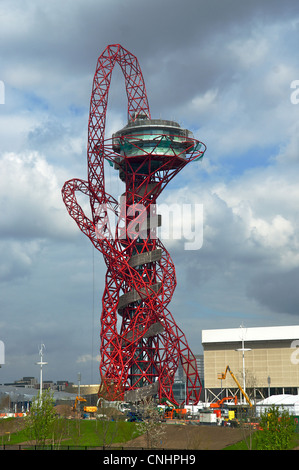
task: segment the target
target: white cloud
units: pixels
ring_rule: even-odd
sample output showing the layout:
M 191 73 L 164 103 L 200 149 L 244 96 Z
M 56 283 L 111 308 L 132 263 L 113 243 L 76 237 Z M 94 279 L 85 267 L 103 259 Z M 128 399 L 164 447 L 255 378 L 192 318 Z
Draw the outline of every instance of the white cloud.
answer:
M 218 95 L 218 90 L 216 89 L 211 89 L 206 91 L 203 95 L 199 95 L 192 98 L 190 105 L 190 111 L 194 113 L 194 110 L 201 115 L 212 112 L 210 107 L 214 105 Z
M 278 268 L 281 262 L 284 266 L 287 259 L 291 262 L 290 267 L 294 265 L 296 259 L 298 263 L 299 226 L 296 214 L 296 208 L 299 197 L 299 192 L 296 180 L 291 182 L 290 178 L 274 165 L 263 171 L 259 168 L 241 176 L 236 181 L 214 188 L 216 192 L 238 217 L 244 228 L 244 248 L 248 247 L 248 242 L 253 243 L 254 249 L 262 250 L 269 255 Z M 293 254 L 286 257 L 286 253 Z
M 285 247 L 289 243 L 291 238 L 294 234 L 294 229 L 291 223 L 283 217 L 278 215 L 273 218 L 270 223 L 264 220 L 260 219 L 251 219 L 251 232 L 254 239 L 267 247 L 270 247 L 274 249 Z
M 61 196 L 62 180 L 64 176 L 59 169 L 55 169 L 47 163 L 45 157 L 35 152 L 25 152 L 21 154 L 6 153 L 0 157 L 0 201 L 1 205 L 0 222 L 1 229 L 0 236 L 4 238 L 11 237 L 17 239 L 30 238 L 34 239 L 68 237 L 74 233 L 72 225 L 68 221 Z
M 32 269 L 34 262 L 42 249 L 42 244 L 37 241 L 27 241 L 23 242 L 10 240 L 6 241 L 0 240 L 0 247 L 1 260 L 0 267 L 0 281 L 7 283 L 11 282 L 15 279 L 22 278 L 28 276 Z
M 258 31 L 254 30 L 251 37 L 246 37 L 234 39 L 228 46 L 228 49 L 234 54 L 234 58 L 238 60 L 241 66 L 247 69 L 254 67 L 262 63 L 268 57 L 269 49 L 269 40 L 267 36 L 264 32 Z
M 91 356 L 91 354 L 85 354 L 83 355 L 78 357 L 76 361 L 77 364 L 83 364 L 92 361 L 94 361 L 98 363 L 100 362 L 100 355 L 98 355 L 94 357 Z

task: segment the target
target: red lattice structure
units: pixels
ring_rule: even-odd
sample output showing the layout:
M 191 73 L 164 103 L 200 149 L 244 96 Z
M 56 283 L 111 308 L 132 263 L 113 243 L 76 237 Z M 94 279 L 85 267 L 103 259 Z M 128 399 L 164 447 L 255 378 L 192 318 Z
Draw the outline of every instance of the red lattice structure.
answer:
M 111 400 L 128 399 L 132 393 L 156 394 L 160 400 L 164 398 L 176 403 L 172 388 L 176 371 L 181 363 L 186 377 L 186 404 L 196 404 L 200 398 L 201 386 L 195 358 L 190 349 L 184 334 L 173 319 L 168 307 L 176 285 L 176 278 L 174 265 L 169 254 L 157 236 L 157 229 L 161 220 L 156 212 L 156 200 L 168 182 L 182 170 L 186 164 L 203 156 L 206 147 L 192 137 L 191 133 L 172 121 L 151 119 L 150 111 L 143 77 L 137 58 L 120 45 L 109 45 L 99 57 L 94 78 L 90 106 L 88 134 L 88 180 L 74 179 L 66 182 L 62 190 L 63 200 L 70 215 L 76 222 L 80 229 L 103 255 L 107 270 L 102 301 L 100 356 L 100 372 L 101 380 L 100 395 Z M 113 68 L 118 63 L 124 75 L 128 102 L 128 124 L 109 139 L 105 140 L 105 124 L 109 89 Z M 105 191 L 104 160 L 114 166 L 125 185 L 125 190 L 119 202 Z M 89 198 L 92 217 L 87 217 L 77 201 L 76 192 L 80 192 Z M 118 218 L 116 226 L 112 227 L 111 216 Z

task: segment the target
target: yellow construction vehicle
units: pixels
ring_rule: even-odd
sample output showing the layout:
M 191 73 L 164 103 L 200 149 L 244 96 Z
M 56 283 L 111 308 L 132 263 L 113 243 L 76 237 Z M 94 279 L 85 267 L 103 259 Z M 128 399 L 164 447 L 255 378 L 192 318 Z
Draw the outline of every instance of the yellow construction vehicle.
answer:
M 84 412 L 87 413 L 93 413 L 97 412 L 97 406 L 84 406 L 83 409 Z M 82 397 L 78 396 L 77 396 L 75 400 L 75 402 L 72 408 L 73 411 L 76 411 L 77 409 L 78 402 L 86 402 L 87 400 Z
M 82 398 L 84 397 L 76 396 L 75 402 L 72 408 L 73 411 L 76 411 L 78 403 L 79 402 L 86 402 L 86 399 Z
M 83 412 L 89 413 L 93 413 L 97 412 L 97 406 L 84 406 L 83 410 L 85 411 Z
M 223 373 L 218 374 L 218 379 L 220 379 L 222 380 L 226 378 L 227 371 L 228 371 L 240 390 L 242 394 L 246 400 L 250 407 L 252 407 L 253 406 L 248 396 L 241 386 L 237 379 L 231 370 L 229 366 L 227 366 L 225 372 Z

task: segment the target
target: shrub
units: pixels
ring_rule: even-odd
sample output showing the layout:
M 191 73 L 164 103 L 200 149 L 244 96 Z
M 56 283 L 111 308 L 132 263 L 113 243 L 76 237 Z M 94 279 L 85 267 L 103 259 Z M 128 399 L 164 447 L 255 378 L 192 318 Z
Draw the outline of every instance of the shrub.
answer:
M 295 429 L 294 421 L 287 410 L 279 409 L 281 408 L 274 405 L 261 414 L 260 424 L 261 430 L 258 435 L 258 448 L 262 450 L 287 450 L 290 446 Z

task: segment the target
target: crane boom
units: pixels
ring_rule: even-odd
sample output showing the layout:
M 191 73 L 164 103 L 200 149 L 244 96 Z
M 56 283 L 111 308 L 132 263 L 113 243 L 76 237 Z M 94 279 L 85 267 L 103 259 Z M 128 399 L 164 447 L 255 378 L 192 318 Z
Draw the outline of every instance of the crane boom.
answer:
M 246 400 L 250 407 L 252 407 L 252 404 L 248 396 L 241 386 L 239 382 L 231 370 L 229 366 L 227 366 L 225 372 L 218 375 L 218 379 L 224 380 L 226 377 L 227 371 L 228 371 L 235 382 L 240 390 L 242 394 Z

